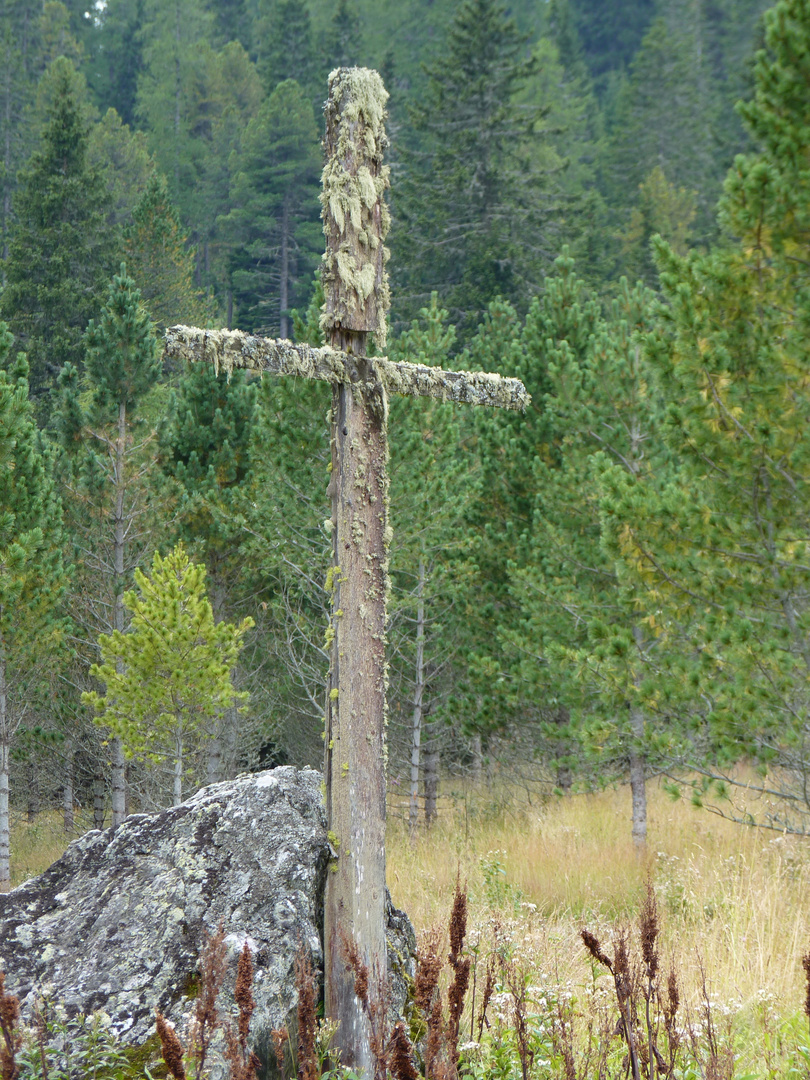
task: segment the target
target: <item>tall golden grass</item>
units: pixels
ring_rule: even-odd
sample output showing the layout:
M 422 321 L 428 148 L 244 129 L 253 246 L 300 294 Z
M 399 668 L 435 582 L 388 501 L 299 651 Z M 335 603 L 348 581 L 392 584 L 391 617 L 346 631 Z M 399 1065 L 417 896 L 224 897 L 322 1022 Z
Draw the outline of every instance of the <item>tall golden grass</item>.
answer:
M 494 799 L 501 812 L 487 812 L 493 801 L 485 791 L 475 792 L 446 812 L 431 830 L 409 838 L 405 822 L 391 818 L 388 833 L 388 878 L 394 903 L 408 912 L 418 932 L 447 919 L 457 873 L 468 883 L 473 945 L 477 936 L 485 948 L 497 921 L 506 927 L 516 950 L 540 983 L 551 982 L 576 992 L 592 984 L 595 971 L 578 935 L 583 926 L 592 929 L 605 944 L 623 923 L 633 931 L 647 873 L 653 880 L 662 923 L 661 954 L 679 968 L 682 990 L 694 1003 L 700 994 L 702 965 L 711 999 L 722 1013 L 734 1016 L 742 1057 L 753 1067 L 763 1068 L 764 1042 L 781 1047 L 782 1035 L 809 1044 L 802 1009 L 806 991 L 801 959 L 810 949 L 810 841 L 740 826 L 681 800 L 675 802 L 657 784 L 650 784 L 647 851 L 640 857 L 630 837 L 630 792 L 625 788 L 553 799 L 539 807 Z

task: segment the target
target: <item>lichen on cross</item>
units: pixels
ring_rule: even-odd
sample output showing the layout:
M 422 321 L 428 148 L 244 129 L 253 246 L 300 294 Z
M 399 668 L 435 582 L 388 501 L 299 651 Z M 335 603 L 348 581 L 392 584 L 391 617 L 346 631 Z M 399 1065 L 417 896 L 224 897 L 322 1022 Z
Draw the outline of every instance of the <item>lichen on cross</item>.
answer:
M 352 939 L 369 971 L 386 966 L 385 809 L 385 641 L 388 559 L 387 396 L 392 393 L 521 410 L 530 402 L 522 382 L 490 373 L 449 371 L 367 355 L 369 334 L 374 333 L 376 347 L 384 349 L 389 298 L 385 242 L 389 221 L 383 195 L 390 179 L 382 158 L 386 145 L 384 123 L 387 94 L 377 71 L 345 67 L 331 72 L 326 107 L 326 156 L 321 197 L 326 247 L 322 272 L 326 301 L 321 323 L 330 343 L 323 348 L 251 336 L 236 330 L 211 331 L 176 325 L 166 332 L 166 354 L 188 360 L 212 362 L 218 371 L 239 369 L 324 380 L 333 386 L 331 417 L 331 475 L 333 558 L 326 585 L 332 592 L 331 658 L 326 706 L 325 767 L 327 821 L 334 857 L 326 885 L 324 943 L 325 1014 L 339 1024 L 335 1041 L 344 1065 L 374 1074 L 367 1018 L 354 994 L 354 975 L 346 969 L 344 941 Z

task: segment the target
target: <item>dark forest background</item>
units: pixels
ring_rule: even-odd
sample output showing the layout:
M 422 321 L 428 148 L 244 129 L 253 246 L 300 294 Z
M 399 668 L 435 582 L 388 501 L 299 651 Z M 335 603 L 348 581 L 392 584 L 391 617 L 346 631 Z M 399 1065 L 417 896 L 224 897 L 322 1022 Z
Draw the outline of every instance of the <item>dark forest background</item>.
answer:
M 635 836 L 644 837 L 644 782 L 659 772 L 734 816 L 733 765 L 751 761 L 776 796 L 767 821 L 803 831 L 807 735 L 808 595 L 805 418 L 808 408 L 808 130 L 810 123 L 810 10 L 797 0 L 673 0 L 396 0 L 108 0 L 107 4 L 1 1 L 0 22 L 0 359 L 0 776 L 11 775 L 11 808 L 31 813 L 56 799 L 105 812 L 116 743 L 80 695 L 102 688 L 89 669 L 99 660 L 99 636 L 129 627 L 133 574 L 179 542 L 203 566 L 215 623 L 253 619 L 233 678 L 249 704 L 199 713 L 187 732 L 184 787 L 276 761 L 320 765 L 328 619 L 327 390 L 167 366 L 156 343 L 165 326 L 186 322 L 319 342 L 321 111 L 330 69 L 351 63 L 378 68 L 390 93 L 392 357 L 520 375 L 534 399 L 527 416 L 474 416 L 438 403 L 392 401 L 389 777 L 414 814 L 434 813 L 439 774 L 495 775 L 548 792 L 631 778 Z M 162 806 L 172 788 L 172 748 L 131 736 L 126 769 L 130 809 Z

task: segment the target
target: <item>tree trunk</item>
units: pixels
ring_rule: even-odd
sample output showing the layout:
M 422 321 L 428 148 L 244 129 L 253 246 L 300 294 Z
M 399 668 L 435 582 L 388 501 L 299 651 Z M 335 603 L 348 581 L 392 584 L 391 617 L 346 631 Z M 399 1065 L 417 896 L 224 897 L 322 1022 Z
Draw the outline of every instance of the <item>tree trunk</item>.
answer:
M 94 828 L 100 830 L 104 829 L 105 807 L 105 786 L 103 773 L 97 769 L 93 782 L 93 816 Z
M 424 809 L 426 826 L 430 827 L 437 820 L 437 807 L 439 783 L 439 763 L 440 755 L 434 744 L 424 753 Z
M 35 760 L 31 759 L 28 765 L 27 819 L 28 823 L 33 824 L 40 809 L 40 803 Z
M 65 777 L 63 789 L 63 824 L 65 833 L 69 836 L 73 834 L 75 825 L 74 808 L 74 746 L 73 741 L 69 739 L 65 745 Z
M 483 757 L 482 738 L 480 734 L 476 734 L 471 737 L 471 747 L 472 761 L 471 766 L 472 779 L 476 784 L 480 782 L 483 770 Z
M 124 505 L 125 491 L 126 402 L 119 402 L 119 408 L 115 466 L 114 557 L 114 628 L 122 634 L 124 630 L 124 611 L 123 600 L 124 578 L 125 534 Z M 120 825 L 126 819 L 126 783 L 125 774 L 126 762 L 121 739 L 116 737 L 111 740 L 112 768 L 112 827 Z
M 557 769 L 557 786 L 563 794 L 567 795 L 571 792 L 573 781 L 572 769 L 568 763 L 559 763 Z M 555 723 L 561 727 L 567 727 L 570 721 L 570 713 L 566 707 L 561 706 L 555 710 L 554 719 Z M 571 750 L 571 743 L 569 738 L 557 740 L 556 752 L 561 757 L 569 756 Z
M 6 660 L 4 655 L 0 652 L 0 892 L 6 892 L 10 887 L 10 832 L 9 809 L 9 777 L 10 721 L 8 713 Z
M 417 626 L 415 680 L 413 706 L 410 783 L 409 827 L 411 836 L 415 834 L 418 823 L 418 811 L 421 731 L 422 727 L 422 712 L 424 685 L 424 640 L 425 618 L 424 595 L 426 570 L 424 558 L 420 557 L 418 569 L 417 600 Z
M 288 191 L 284 197 L 281 226 L 280 275 L 280 291 L 279 295 L 280 315 L 280 337 L 288 340 L 290 336 L 289 303 L 290 249 L 290 238 L 289 234 L 290 224 L 290 195 Z
M 570 766 L 566 764 L 560 764 L 557 768 L 557 786 L 564 795 L 570 795 L 573 784 L 573 774 Z
M 639 745 L 643 736 L 644 723 L 643 714 L 639 709 L 631 708 L 631 727 L 634 744 L 629 756 L 630 781 L 632 801 L 632 837 L 637 849 L 642 849 L 646 846 L 647 834 L 646 762 L 646 758 Z
M 174 767 L 173 786 L 173 804 L 176 806 L 182 804 L 182 781 L 183 759 L 183 746 L 181 740 L 176 747 L 176 754 Z
M 207 753 L 207 779 L 209 784 L 220 782 L 223 778 L 222 759 L 222 745 L 221 736 L 219 733 L 208 740 Z
M 632 837 L 637 850 L 642 854 L 646 846 L 647 834 L 646 762 L 646 756 L 644 752 L 644 715 L 641 709 L 631 702 L 630 709 L 630 722 L 631 748 L 629 756 L 630 779 L 632 802 Z M 644 637 L 640 626 L 633 626 L 633 637 L 640 654 L 644 652 Z M 640 678 L 637 674 L 634 680 L 636 686 L 640 685 Z

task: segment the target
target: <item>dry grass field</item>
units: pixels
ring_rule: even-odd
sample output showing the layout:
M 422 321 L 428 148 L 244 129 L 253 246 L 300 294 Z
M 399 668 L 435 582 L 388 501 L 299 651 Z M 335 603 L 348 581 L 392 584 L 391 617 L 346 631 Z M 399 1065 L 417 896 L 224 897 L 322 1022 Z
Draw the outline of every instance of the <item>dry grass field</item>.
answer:
M 654 783 L 650 790 L 647 855 L 638 856 L 630 837 L 630 794 L 627 788 L 554 799 L 539 807 L 500 802 L 500 813 L 488 812 L 486 792 L 474 793 L 443 816 L 432 830 L 410 842 L 403 823 L 389 825 L 388 876 L 394 902 L 409 913 L 418 931 L 445 921 L 458 872 L 468 885 L 473 944 L 487 950 L 496 933 L 505 933 L 536 984 L 583 997 L 597 981 L 604 985 L 608 973 L 595 966 L 578 936 L 582 927 L 594 931 L 607 948 L 623 925 L 634 935 L 647 873 L 652 878 L 660 914 L 662 964 L 677 966 L 683 996 L 698 1015 L 703 971 L 716 1018 L 734 1044 L 737 1077 L 810 1076 L 810 1070 L 795 1047 L 810 1045 L 804 1008 L 806 985 L 801 956 L 810 952 L 810 841 L 740 826 L 670 797 Z
M 638 909 L 649 873 L 660 912 L 662 967 L 677 967 L 683 1000 L 699 1015 L 703 971 L 715 1018 L 735 1056 L 734 1077 L 810 1077 L 810 1040 L 804 1007 L 806 987 L 802 958 L 810 949 L 810 842 L 735 825 L 683 801 L 675 802 L 655 784 L 650 785 L 649 840 L 646 855 L 640 858 L 630 839 L 630 795 L 626 788 L 553 799 L 535 806 L 488 789 L 461 789 L 455 784 L 456 800 L 444 799 L 438 824 L 411 839 L 400 815 L 390 814 L 388 836 L 388 878 L 394 902 L 409 913 L 418 933 L 446 925 L 457 877 L 468 886 L 470 925 L 468 942 L 481 966 L 495 943 L 523 968 L 537 995 L 564 995 L 581 1002 L 607 989 L 609 977 L 584 950 L 579 930 L 589 928 L 609 951 L 622 925 L 635 935 Z M 13 884 L 46 868 L 67 843 L 56 815 L 40 814 L 33 824 L 17 820 L 12 833 Z

